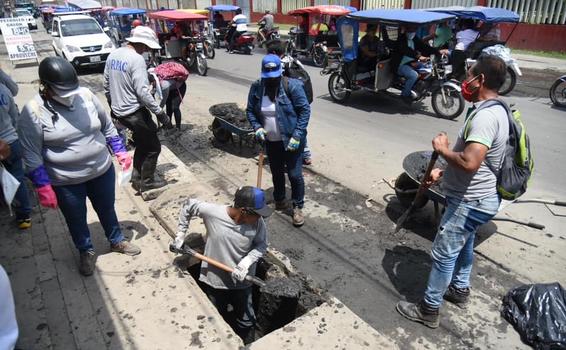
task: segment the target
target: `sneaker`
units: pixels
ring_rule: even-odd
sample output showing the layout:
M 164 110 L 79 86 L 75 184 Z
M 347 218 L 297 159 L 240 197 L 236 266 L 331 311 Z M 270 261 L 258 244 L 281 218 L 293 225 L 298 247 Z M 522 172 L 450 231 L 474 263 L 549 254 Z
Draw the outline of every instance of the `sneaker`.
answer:
M 287 201 L 283 200 L 281 201 L 276 201 L 275 204 L 275 210 L 280 211 L 284 211 L 288 209 L 289 208 L 289 204 Z
M 306 165 L 311 165 L 312 163 L 312 159 L 310 158 L 304 158 L 303 160 L 303 164 Z
M 141 253 L 141 249 L 135 245 L 127 241 L 124 240 L 116 244 L 112 244 L 111 247 L 111 251 L 114 252 L 120 253 L 131 256 L 137 255 Z
M 18 219 L 17 222 L 18 228 L 22 230 L 27 229 L 29 229 L 32 225 L 32 223 L 31 218 L 27 218 L 23 219 Z
M 304 223 L 304 216 L 301 208 L 295 207 L 293 210 L 293 224 L 294 226 L 299 227 L 303 225 Z
M 457 306 L 462 309 L 465 309 L 469 300 L 470 290 L 469 288 L 460 288 L 462 289 L 457 288 L 452 285 L 450 285 L 447 291 L 444 295 L 444 299 L 449 302 Z
M 410 303 L 405 301 L 401 301 L 396 304 L 396 309 L 401 315 L 410 320 L 421 323 L 428 327 L 433 328 L 439 328 L 439 308 L 432 308 L 428 306 L 422 301 L 419 303 Z
M 84 276 L 88 276 L 92 275 L 94 270 L 96 257 L 94 250 L 87 250 L 89 251 L 80 252 L 79 272 Z

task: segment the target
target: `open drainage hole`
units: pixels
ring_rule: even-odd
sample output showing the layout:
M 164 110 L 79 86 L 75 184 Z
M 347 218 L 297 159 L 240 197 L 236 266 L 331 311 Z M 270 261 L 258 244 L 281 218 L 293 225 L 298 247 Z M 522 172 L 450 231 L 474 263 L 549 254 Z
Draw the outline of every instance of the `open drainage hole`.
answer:
M 315 307 L 319 306 L 326 301 L 325 297 L 308 283 L 305 278 L 300 276 L 286 276 L 278 266 L 269 262 L 265 259 L 260 259 L 257 264 L 256 273 L 256 277 L 268 282 L 272 280 L 277 282 L 275 285 L 271 283 L 271 288 L 286 288 L 285 284 L 287 280 L 292 286 L 288 288 L 299 288 L 299 292 L 296 297 L 289 297 L 283 296 L 263 290 L 254 284 L 252 290 L 253 305 L 256 318 L 255 334 L 253 339 L 244 339 L 245 343 L 250 343 L 286 325 Z M 188 267 L 188 271 L 206 295 L 207 285 L 199 281 L 201 263 L 200 262 Z M 235 324 L 235 316 L 233 311 L 233 307 L 229 305 L 228 310 L 223 316 L 224 319 L 236 333 Z

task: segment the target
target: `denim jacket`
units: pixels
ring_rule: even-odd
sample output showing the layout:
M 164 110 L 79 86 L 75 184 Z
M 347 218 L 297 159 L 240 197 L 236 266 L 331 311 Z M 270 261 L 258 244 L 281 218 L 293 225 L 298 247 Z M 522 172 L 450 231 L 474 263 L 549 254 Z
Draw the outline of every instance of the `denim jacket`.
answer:
M 310 118 L 310 106 L 300 80 L 296 79 L 288 79 L 288 88 L 290 96 L 286 96 L 282 80 L 276 100 L 276 116 L 281 133 L 283 143 L 286 147 L 292 137 L 303 143 L 306 139 L 308 122 Z M 264 94 L 264 87 L 260 79 L 252 84 L 248 97 L 248 102 L 246 110 L 247 117 L 254 130 L 256 130 L 263 127 L 264 120 L 261 111 L 262 98 Z

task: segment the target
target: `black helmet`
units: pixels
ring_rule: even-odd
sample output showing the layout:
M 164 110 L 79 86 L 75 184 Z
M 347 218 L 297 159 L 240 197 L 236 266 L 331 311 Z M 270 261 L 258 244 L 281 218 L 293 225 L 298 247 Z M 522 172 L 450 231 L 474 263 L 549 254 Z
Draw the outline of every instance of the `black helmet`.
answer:
M 54 90 L 60 96 L 75 90 L 79 87 L 79 83 L 77 74 L 72 64 L 63 58 L 59 57 L 47 57 L 39 64 L 39 74 L 40 82 Z

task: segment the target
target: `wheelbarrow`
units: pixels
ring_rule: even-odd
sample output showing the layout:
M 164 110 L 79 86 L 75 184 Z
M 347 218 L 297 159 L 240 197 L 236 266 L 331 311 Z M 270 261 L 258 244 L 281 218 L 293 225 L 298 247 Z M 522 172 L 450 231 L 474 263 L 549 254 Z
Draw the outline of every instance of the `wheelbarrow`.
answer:
M 407 208 L 410 206 L 415 198 L 420 183 L 423 179 L 426 169 L 432 155 L 432 151 L 417 151 L 406 156 L 403 161 L 403 166 L 404 172 L 398 176 L 395 182 L 394 188 L 397 198 L 402 205 Z M 415 205 L 415 209 L 423 208 L 427 204 L 429 200 L 433 201 L 435 210 L 435 219 L 438 224 L 440 221 L 440 205 L 446 206 L 446 197 L 441 188 L 441 181 L 427 189 L 425 194 Z M 507 221 L 541 230 L 545 229 L 544 225 L 532 222 L 527 222 L 505 217 L 496 217 L 492 218 L 493 221 Z M 511 203 L 524 203 L 534 201 L 550 204 L 560 205 L 564 202 L 542 200 L 518 200 Z M 448 163 L 440 156 L 436 163 L 435 168 L 445 169 Z
M 210 111 L 214 118 L 210 128 L 216 141 L 223 144 L 231 140 L 233 141 L 235 135 L 238 139 L 240 148 L 244 140 L 248 145 L 252 145 L 254 141 L 254 129 L 246 122 L 246 126 L 237 125 L 233 122 L 229 121 L 230 118 L 226 118 L 213 112 L 215 107 L 224 108 L 237 108 L 236 103 L 225 103 L 212 106 Z M 233 116 L 231 119 L 234 120 Z

